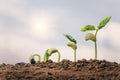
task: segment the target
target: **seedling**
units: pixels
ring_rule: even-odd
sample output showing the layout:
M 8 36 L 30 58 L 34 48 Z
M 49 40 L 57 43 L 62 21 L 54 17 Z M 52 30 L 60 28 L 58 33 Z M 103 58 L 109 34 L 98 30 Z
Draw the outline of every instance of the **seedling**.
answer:
M 38 54 L 34 54 L 30 56 L 29 59 L 31 64 L 33 64 L 38 63 L 41 59 L 40 55 Z M 34 58 L 36 55 L 38 58 L 38 60 L 36 62 Z
M 109 16 L 107 17 L 100 22 L 98 26 L 95 27 L 94 25 L 87 25 L 82 28 L 81 29 L 82 32 L 91 31 L 91 30 L 95 31 L 94 35 L 93 33 L 88 33 L 85 37 L 86 42 L 87 41 L 90 40 L 94 42 L 95 53 L 95 57 L 93 58 L 97 59 L 97 37 L 96 39 L 98 31 L 101 29 L 110 21 L 111 17 L 112 16 Z
M 44 56 L 44 62 L 47 62 L 49 58 L 52 54 L 57 52 L 58 54 L 58 64 L 60 61 L 60 52 L 55 48 L 49 48 L 51 49 L 47 49 Z
M 64 35 L 68 40 L 69 40 L 71 41 L 67 43 L 67 46 L 71 47 L 74 51 L 74 62 L 76 62 L 76 54 L 77 44 L 76 46 L 77 42 L 71 35 L 65 34 Z

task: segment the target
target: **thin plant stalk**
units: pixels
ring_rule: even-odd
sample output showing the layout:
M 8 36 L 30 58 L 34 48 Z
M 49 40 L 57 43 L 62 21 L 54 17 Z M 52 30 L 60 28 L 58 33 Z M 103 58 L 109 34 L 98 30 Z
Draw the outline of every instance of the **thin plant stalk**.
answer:
M 95 53 L 95 57 L 94 57 L 96 61 L 97 59 L 97 40 L 94 41 Z M 98 32 L 98 30 L 96 30 L 95 37 L 97 39 L 96 37 Z
M 58 63 L 60 63 L 60 52 L 58 50 Z
M 94 44 L 95 50 L 95 55 L 94 59 L 97 60 L 97 42 L 95 40 Z
M 74 62 L 76 62 L 76 48 L 74 51 Z

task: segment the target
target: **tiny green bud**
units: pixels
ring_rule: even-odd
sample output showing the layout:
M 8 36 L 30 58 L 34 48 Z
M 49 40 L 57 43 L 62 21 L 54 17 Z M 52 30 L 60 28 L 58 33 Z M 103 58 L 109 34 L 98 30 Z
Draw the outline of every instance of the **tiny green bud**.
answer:
M 86 41 L 91 40 L 94 42 L 96 41 L 96 38 L 94 34 L 90 33 L 88 33 L 85 37 L 85 39 Z
M 67 46 L 68 46 L 74 49 L 75 51 L 77 49 L 77 45 L 73 42 L 68 42 Z

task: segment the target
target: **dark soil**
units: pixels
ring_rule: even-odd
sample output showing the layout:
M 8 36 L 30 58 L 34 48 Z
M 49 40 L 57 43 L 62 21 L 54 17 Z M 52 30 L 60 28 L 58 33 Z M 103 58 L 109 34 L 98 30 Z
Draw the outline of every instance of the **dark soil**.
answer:
M 41 62 L 36 64 L 32 64 L 26 63 L 13 65 L 7 64 L 1 64 L 0 67 L 0 80 L 120 80 L 120 64 L 119 64 L 115 62 L 110 62 L 103 60 L 88 60 L 82 59 L 84 60 L 78 60 L 76 63 L 68 60 L 63 60 L 59 63 L 54 62 L 50 60 L 49 61 L 45 63 L 46 62 Z

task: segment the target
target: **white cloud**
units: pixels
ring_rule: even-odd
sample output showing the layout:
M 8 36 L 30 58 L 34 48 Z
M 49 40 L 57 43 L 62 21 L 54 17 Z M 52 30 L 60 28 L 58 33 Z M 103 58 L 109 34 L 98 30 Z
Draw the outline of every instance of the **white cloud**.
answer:
M 108 31 L 108 37 L 110 40 L 113 46 L 115 46 L 120 47 L 120 39 L 119 41 L 120 37 L 120 34 L 119 36 L 120 32 L 120 23 L 109 23 L 111 24 L 107 26 L 109 26 Z
M 28 7 L 26 1 L 20 0 L 10 0 L 12 1 L 6 0 L 4 0 L 0 1 L 0 13 L 1 11 L 3 15 L 6 15 L 11 16 L 15 18 L 17 19 L 15 20 L 21 21 L 19 22 L 23 24 L 22 25 L 18 27 L 22 27 L 20 28 L 14 28 L 18 26 L 13 27 L 8 27 L 11 28 L 10 32 L 9 30 L 10 34 L 14 34 L 12 33 L 17 32 L 17 34 L 25 34 L 27 37 L 27 35 L 30 36 L 28 35 L 35 37 L 39 39 L 49 39 L 53 37 L 54 37 L 55 33 L 54 26 L 53 22 L 55 21 L 55 16 L 54 18 L 55 14 L 54 13 L 47 10 L 44 10 L 40 9 L 42 10 L 37 9 L 37 10 L 33 8 L 32 7 L 30 11 L 29 8 L 27 11 L 27 8 L 31 7 L 29 5 Z M 35 23 L 33 26 L 33 22 L 37 19 L 41 18 L 42 16 L 42 19 L 46 19 L 46 24 L 47 24 L 44 29 L 46 30 L 39 30 L 33 27 L 35 27 Z M 3 29 L 5 30 L 6 29 L 6 25 L 3 25 Z
M 21 0 L 0 0 L 0 12 L 4 14 L 10 14 L 8 15 L 13 16 L 19 19 L 22 19 L 21 22 L 25 16 L 24 13 L 26 13 L 26 11 L 25 6 L 26 2 Z
M 108 39 L 111 45 L 112 46 L 116 48 L 117 49 L 119 49 L 120 45 L 120 39 L 119 41 L 120 38 L 120 34 L 119 36 L 120 32 L 120 23 L 113 22 L 109 22 L 111 23 L 108 23 L 108 25 L 100 31 L 99 30 L 98 36 L 98 40 L 102 41 L 101 42 L 107 39 L 107 41 Z

